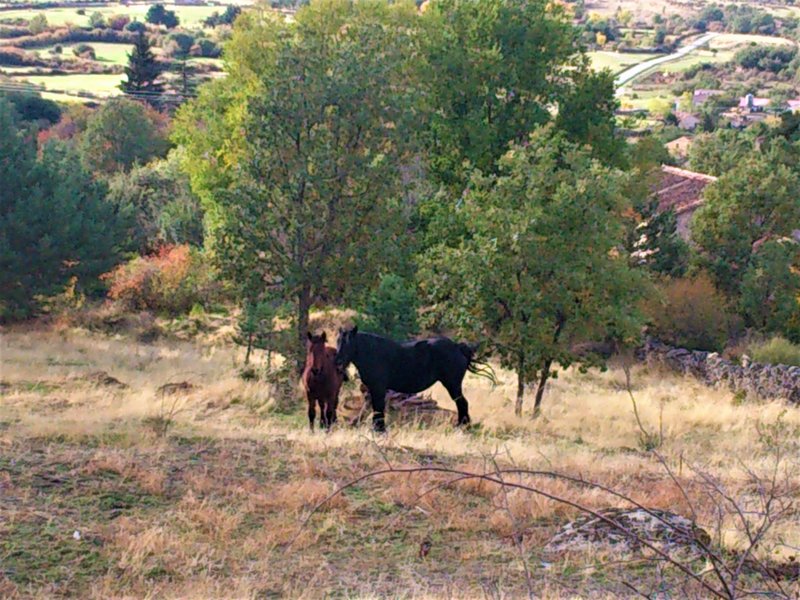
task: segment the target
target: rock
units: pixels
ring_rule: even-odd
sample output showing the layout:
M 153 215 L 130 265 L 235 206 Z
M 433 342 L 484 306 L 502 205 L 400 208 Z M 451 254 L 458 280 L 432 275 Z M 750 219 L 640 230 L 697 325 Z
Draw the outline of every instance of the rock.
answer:
M 592 550 L 599 547 L 611 547 L 626 552 L 638 552 L 647 549 L 646 542 L 664 552 L 689 551 L 698 554 L 702 553 L 701 545 L 707 546 L 712 540 L 706 531 L 696 526 L 690 519 L 671 512 L 655 509 L 646 510 L 639 508 L 628 509 L 608 508 L 595 511 L 600 515 L 620 526 L 618 527 L 601 518 L 591 515 L 584 515 L 564 525 L 545 547 L 546 551 L 555 552 L 582 550 Z
M 183 382 L 168 383 L 161 386 L 157 389 L 157 393 L 163 395 L 168 395 L 180 393 L 187 393 L 198 387 L 186 381 L 181 381 Z
M 99 386 L 116 387 L 120 389 L 127 389 L 129 386 L 110 375 L 104 371 L 96 371 L 81 377 L 86 381 Z

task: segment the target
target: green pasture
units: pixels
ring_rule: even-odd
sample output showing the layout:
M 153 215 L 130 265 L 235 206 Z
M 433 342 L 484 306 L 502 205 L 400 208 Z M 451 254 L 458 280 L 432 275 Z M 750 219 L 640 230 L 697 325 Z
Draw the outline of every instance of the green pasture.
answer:
M 609 51 L 595 51 L 587 53 L 591 62 L 592 68 L 596 70 L 610 69 L 614 73 L 621 71 L 627 68 L 661 55 L 654 53 L 624 53 Z
M 42 85 L 46 91 L 51 91 L 73 93 L 86 92 L 101 96 L 109 96 L 121 93 L 117 87 L 124 78 L 124 74 L 72 74 L 68 75 L 27 76 L 23 79 L 35 85 Z
M 127 64 L 128 58 L 128 54 L 133 48 L 133 44 L 100 43 L 98 42 L 87 42 L 95 51 L 97 61 L 116 64 Z M 65 59 L 77 59 L 73 52 L 73 48 L 82 44 L 62 44 L 62 53 L 60 56 Z M 51 52 L 56 46 L 51 46 L 34 50 L 42 57 L 45 58 L 52 56 Z
M 78 15 L 78 8 L 23 9 L 0 12 L 0 20 L 9 19 L 30 19 L 37 14 L 44 13 L 50 25 L 61 25 L 72 24 L 80 26 L 88 26 L 90 15 L 97 11 L 107 18 L 116 15 L 127 15 L 133 20 L 144 21 L 150 5 L 146 4 L 130 6 L 119 4 L 113 4 L 104 6 L 92 7 L 81 7 L 85 11 L 85 15 Z M 202 22 L 213 13 L 225 11 L 223 6 L 190 6 L 165 4 L 166 9 L 175 11 L 180 21 L 181 26 L 192 28 L 202 26 Z

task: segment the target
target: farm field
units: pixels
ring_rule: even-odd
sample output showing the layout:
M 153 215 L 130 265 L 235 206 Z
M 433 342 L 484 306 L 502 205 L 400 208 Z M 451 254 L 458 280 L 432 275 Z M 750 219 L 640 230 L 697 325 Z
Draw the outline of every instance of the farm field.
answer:
M 591 61 L 592 66 L 595 70 L 610 69 L 613 73 L 661 55 L 654 53 L 624 53 L 609 51 L 594 51 L 587 53 Z
M 129 15 L 132 20 L 144 21 L 150 5 L 146 4 L 126 5 L 117 4 L 95 7 L 83 7 L 84 15 L 78 15 L 78 8 L 50 8 L 43 10 L 49 25 L 60 25 L 73 24 L 81 26 L 89 26 L 89 17 L 95 12 L 99 12 L 105 17 L 121 14 Z M 220 6 L 193 6 L 165 4 L 166 9 L 175 11 L 183 26 L 194 27 L 202 25 L 203 20 L 213 13 L 221 10 Z M 20 9 L 0 12 L 0 20 L 9 19 L 29 19 L 41 11 L 33 9 Z
M 123 65 L 127 64 L 127 59 L 128 53 L 134 48 L 132 44 L 103 43 L 99 42 L 93 42 L 89 44 L 96 52 L 96 61 Z M 73 52 L 74 48 L 81 44 L 61 44 L 62 50 L 61 57 L 65 59 L 77 59 Z M 55 46 L 51 46 L 34 50 L 42 57 L 49 57 Z
M 342 484 L 381 468 L 449 467 L 483 473 L 494 464 L 561 472 L 608 485 L 653 508 L 688 512 L 688 503 L 657 457 L 643 449 L 620 368 L 583 375 L 570 371 L 552 382 L 539 421 L 513 417 L 514 380 L 502 370 L 498 387 L 468 375 L 466 391 L 477 426 L 468 432 L 456 431 L 446 422 L 428 424 L 390 419 L 390 435 L 376 438 L 367 428 L 352 429 L 341 423 L 331 434 L 308 432 L 303 401 L 278 410 L 266 385 L 237 378 L 243 351 L 221 341 L 161 341 L 149 344 L 79 330 L 7 329 L 0 340 L 0 557 L 0 595 L 110 597 L 308 597 L 326 594 L 351 597 L 391 596 L 403 588 L 406 597 L 477 597 L 489 586 L 505 598 L 526 595 L 526 568 L 541 597 L 570 597 L 568 589 L 580 589 L 595 597 L 627 597 L 621 578 L 645 587 L 656 569 L 601 567 L 612 555 L 589 552 L 549 552 L 543 548 L 560 526 L 576 515 L 573 509 L 520 490 L 504 492 L 480 480 L 444 486 L 445 478 L 434 473 L 389 475 L 363 481 L 325 504 L 311 517 L 311 510 Z M 744 466 L 759 473 L 773 468 L 771 448 L 800 432 L 800 414 L 778 403 L 747 404 L 689 379 L 635 367 L 632 388 L 645 426 L 664 429 L 660 455 L 685 485 L 701 526 L 714 527 L 714 504 L 692 493 L 692 465 L 709 471 L 738 499 L 748 498 Z M 569 496 L 595 509 L 625 505 L 618 497 L 555 480 L 535 478 L 531 482 L 550 493 Z M 789 545 L 800 543 L 800 525 L 791 519 L 774 531 Z M 727 519 L 718 533 L 731 549 L 742 544 L 741 533 Z M 188 393 L 173 397 L 156 392 L 160 385 L 186 381 Z M 790 464 L 800 459 L 796 442 L 780 446 Z M 453 408 L 442 388 L 433 392 L 442 407 Z M 429 555 L 419 555 L 422 542 L 430 543 Z
M 85 91 L 98 95 L 116 95 L 121 93 L 117 87 L 124 78 L 124 74 L 76 74 L 74 75 L 64 75 L 28 76 L 24 79 L 34 85 L 42 85 L 45 90 L 54 91 L 54 90 L 75 93 Z

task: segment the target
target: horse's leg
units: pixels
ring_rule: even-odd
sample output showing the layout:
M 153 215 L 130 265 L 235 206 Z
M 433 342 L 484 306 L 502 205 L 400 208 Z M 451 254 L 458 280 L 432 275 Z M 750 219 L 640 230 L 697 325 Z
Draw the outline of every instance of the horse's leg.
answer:
M 328 429 L 330 425 L 328 420 L 327 409 L 327 402 L 321 397 L 319 398 L 320 418 L 321 428 Z
M 462 382 L 460 381 L 443 382 L 444 385 L 452 399 L 456 404 L 458 413 L 457 425 L 468 425 L 471 421 L 468 411 L 468 402 L 463 395 L 462 386 Z
M 308 408 L 308 416 L 310 429 L 313 433 L 314 428 L 315 412 L 315 399 L 310 395 L 312 394 L 307 394 Z
M 330 428 L 336 422 L 337 418 L 336 412 L 338 403 L 338 392 L 329 399 L 327 406 L 327 417 Z
M 370 387 L 369 391 L 373 412 L 373 429 L 377 432 L 386 432 L 385 419 L 385 400 L 386 390 L 378 387 Z

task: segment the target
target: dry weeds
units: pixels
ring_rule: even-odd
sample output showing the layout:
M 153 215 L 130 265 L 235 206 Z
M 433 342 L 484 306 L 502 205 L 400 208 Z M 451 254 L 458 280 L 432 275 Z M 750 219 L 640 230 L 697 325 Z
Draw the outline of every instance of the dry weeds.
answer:
M 528 596 L 523 564 L 528 567 L 541 597 L 619 597 L 631 594 L 602 562 L 604 557 L 578 553 L 546 557 L 541 549 L 558 526 L 577 513 L 573 508 L 517 489 L 502 494 L 498 486 L 476 478 L 450 484 L 446 474 L 392 474 L 360 483 L 326 503 L 301 532 L 298 527 L 307 514 L 341 484 L 384 466 L 438 465 L 485 473 L 494 464 L 563 472 L 611 487 L 651 507 L 687 514 L 693 509 L 704 528 L 719 525 L 722 541 L 732 550 L 744 542 L 732 519 L 718 519 L 715 505 L 694 495 L 692 506 L 655 456 L 639 447 L 639 433 L 621 371 L 561 374 L 545 396 L 542 418 L 517 420 L 513 416 L 514 378 L 501 370 L 499 386 L 471 377 L 465 386 L 476 427 L 466 433 L 446 425 L 403 424 L 378 439 L 367 429 L 341 426 L 329 434 L 308 433 L 301 400 L 290 415 L 276 411 L 263 385 L 237 378 L 244 352 L 234 347 L 178 341 L 147 344 L 74 330 L 21 329 L 4 332 L 0 341 L 0 596 L 4 597 L 191 598 L 319 597 L 326 594 L 358 598 L 513 597 Z M 758 498 L 743 467 L 768 474 L 779 449 L 786 464 L 800 464 L 800 412 L 779 403 L 740 404 L 731 394 L 673 375 L 638 368 L 633 371 L 634 391 L 643 423 L 653 430 L 663 418 L 664 443 L 659 452 L 681 485 L 691 493 L 697 483 L 696 468 L 715 475 L 732 494 L 746 502 Z M 625 504 L 599 490 L 546 477 L 519 477 L 521 481 L 595 509 Z M 158 436 L 146 423 L 164 409 L 158 387 L 177 380 L 189 382 L 166 436 Z M 800 546 L 800 522 L 791 517 L 771 533 L 787 556 Z M 84 376 L 102 370 L 130 387 L 123 389 L 95 384 Z M 653 574 L 639 565 L 630 565 L 625 576 L 644 581 Z M 443 407 L 452 408 L 445 392 L 437 386 L 433 395 Z M 430 542 L 429 555 L 420 557 L 422 541 Z

